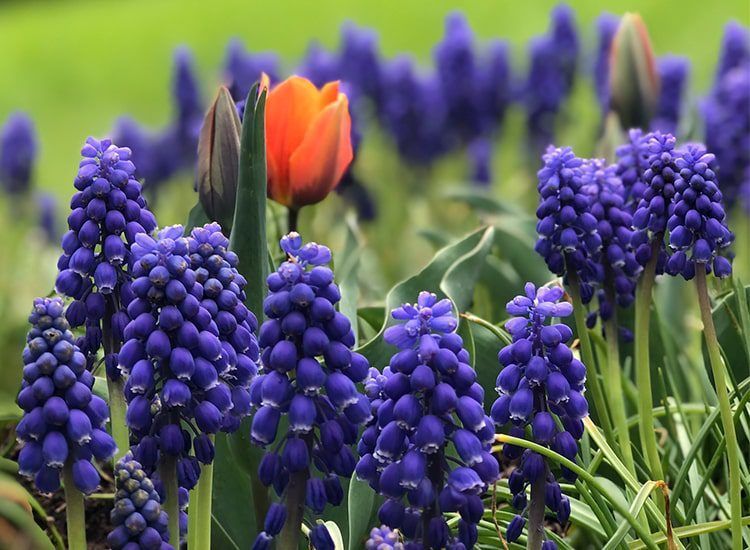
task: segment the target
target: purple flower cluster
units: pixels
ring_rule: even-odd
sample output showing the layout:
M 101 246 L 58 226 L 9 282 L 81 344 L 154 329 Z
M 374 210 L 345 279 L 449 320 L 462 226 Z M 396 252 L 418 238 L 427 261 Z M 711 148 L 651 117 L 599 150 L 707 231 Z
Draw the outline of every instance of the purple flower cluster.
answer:
M 686 91 L 690 70 L 690 62 L 686 57 L 668 55 L 658 58 L 657 66 L 660 82 L 660 90 L 657 108 L 654 118 L 651 123 L 652 127 L 663 132 L 676 133 L 685 101 Z
M 721 55 L 714 85 L 710 93 L 701 106 L 705 127 L 705 140 L 709 150 L 715 153 L 718 161 L 721 187 L 727 206 L 731 208 L 739 201 L 744 207 L 746 212 L 750 212 L 750 144 L 750 31 L 736 22 L 730 22 L 726 28 L 722 44 Z
M 106 401 L 91 393 L 95 377 L 86 369 L 86 358 L 76 345 L 68 322 L 64 316 L 64 306 L 61 298 L 36 298 L 29 319 L 32 327 L 27 336 L 27 344 L 23 352 L 23 380 L 17 401 L 24 414 L 16 429 L 17 437 L 23 444 L 18 460 L 20 474 L 32 477 L 38 490 L 43 493 L 52 493 L 60 489 L 60 474 L 63 467 L 70 464 L 76 488 L 87 495 L 99 486 L 100 477 L 92 459 L 107 460 L 116 452 L 115 442 L 105 429 L 110 414 Z
M 574 81 L 579 49 L 579 41 L 574 19 L 574 14 L 570 7 L 561 3 L 552 11 L 550 26 L 547 34 L 536 37 L 529 43 L 528 50 L 530 61 L 526 82 L 523 86 L 523 100 L 527 114 L 527 129 L 532 146 L 535 151 L 543 151 L 554 139 L 556 118 L 564 102 L 570 95 Z
M 182 488 L 192 489 L 200 474 L 199 463 L 208 464 L 214 459 L 214 448 L 209 434 L 236 430 L 240 418 L 250 413 L 249 384 L 256 371 L 258 348 L 253 332 L 256 321 L 243 303 L 245 280 L 236 272 L 237 256 L 226 250 L 228 242 L 215 223 L 194 230 L 189 238 L 183 237 L 182 225 L 162 229 L 155 238 L 141 233 L 133 246 L 131 300 L 127 305 L 128 323 L 124 330 L 125 343 L 119 354 L 119 368 L 130 375 L 124 387 L 128 404 L 126 420 L 138 445 L 134 455 L 148 471 L 153 471 L 162 453 L 177 458 L 178 479 Z M 189 426 L 194 436 L 182 426 Z
M 375 416 L 363 433 L 358 448 L 361 457 L 356 468 L 358 477 L 368 481 L 371 487 L 386 498 L 379 510 L 379 520 L 392 529 L 398 529 L 408 542 L 406 548 L 472 548 L 477 541 L 477 525 L 483 514 L 482 494 L 499 476 L 499 465 L 490 452 L 494 437 L 493 421 L 483 411 L 484 390 L 476 381 L 476 373 L 469 364 L 470 358 L 461 338 L 455 331 L 458 323 L 452 312 L 451 302 L 421 291 L 416 304 L 404 304 L 392 311 L 392 316 L 399 323 L 386 329 L 383 339 L 399 349 L 381 376 L 375 368 L 365 386 Z M 444 516 L 445 512 L 459 512 L 458 536 L 451 532 Z
M 603 115 L 607 114 L 609 110 L 610 94 L 609 90 L 610 70 L 610 56 L 612 44 L 619 25 L 619 17 L 608 12 L 604 12 L 596 18 L 597 45 L 593 68 L 593 77 L 596 96 L 599 102 Z
M 597 219 L 590 211 L 590 196 L 584 188 L 583 173 L 584 160 L 576 157 L 570 148 L 555 148 L 551 146 L 543 157 L 544 165 L 538 173 L 540 200 L 536 213 L 538 219 L 537 230 L 539 237 L 534 248 L 545 260 L 549 269 L 555 274 L 569 276 L 574 273 L 580 281 L 583 302 L 587 303 L 593 295 L 594 285 L 601 280 L 601 273 L 597 261 L 602 245 L 602 238 L 597 231 L 598 227 Z
M 648 167 L 643 174 L 642 178 L 644 189 L 633 215 L 633 227 L 638 230 L 633 237 L 632 243 L 636 250 L 636 258 L 640 264 L 645 266 L 652 255 L 652 245 L 657 242 L 659 258 L 657 272 L 663 271 L 662 258 L 664 254 L 663 237 L 667 227 L 668 211 L 675 194 L 675 188 L 674 183 L 677 170 L 675 164 L 675 138 L 670 134 L 663 134 L 657 131 L 644 136 L 645 145 L 648 152 Z
M 513 342 L 500 350 L 498 357 L 502 367 L 497 379 L 497 390 L 500 395 L 491 408 L 491 417 L 499 427 L 511 424 L 510 435 L 526 439 L 526 428 L 530 427 L 532 440 L 574 461 L 578 450 L 577 440 L 582 436 L 584 430 L 582 420 L 588 413 L 588 406 L 585 396 L 586 367 L 575 358 L 567 343 L 572 337 L 572 330 L 565 324 L 545 324 L 546 318 L 565 317 L 573 313 L 571 304 L 559 301 L 563 294 L 562 288 L 556 287 L 536 289 L 532 282 L 525 285 L 525 295 L 518 296 L 506 305 L 508 313 L 515 316 L 504 325 L 512 337 Z M 508 526 L 507 535 L 508 542 L 513 542 L 518 538 L 525 523 L 523 515 L 527 507 L 526 487 L 541 479 L 545 481 L 545 503 L 561 523 L 567 522 L 570 512 L 569 498 L 561 494 L 560 486 L 543 456 L 527 449 L 507 444 L 502 448 L 506 459 L 520 459 L 519 465 L 510 475 L 508 483 L 513 496 L 512 504 L 520 513 Z M 561 475 L 569 482 L 575 481 L 576 475 L 565 467 L 561 467 Z
M 590 159 L 583 164 L 583 191 L 590 196 L 590 211 L 597 221 L 597 232 L 602 241 L 602 248 L 598 263 L 604 271 L 599 276 L 613 291 L 613 297 L 619 307 L 627 307 L 632 304 L 638 276 L 642 270 L 642 266 L 637 262 L 632 244 L 632 215 L 626 201 L 625 189 L 616 173 L 617 165 L 607 165 L 603 159 Z M 614 305 L 604 291 L 600 289 L 597 294 L 599 303 L 599 315 L 605 321 L 612 316 Z M 597 317 L 593 315 L 587 320 L 590 327 Z
M 725 215 L 717 179 L 715 155 L 708 153 L 703 145 L 688 145 L 678 153 L 675 163 L 677 174 L 674 182 L 675 192 L 674 199 L 669 206 L 669 217 L 667 225 L 669 232 L 669 246 L 674 252 L 667 262 L 666 271 L 672 275 L 680 274 L 686 279 L 691 279 L 695 274 L 695 270 L 702 268 L 710 271 L 713 266 L 714 275 L 724 278 L 732 273 L 730 260 L 718 254 L 732 243 L 734 236 L 726 226 Z
M 114 529 L 107 537 L 108 544 L 114 550 L 172 550 L 173 546 L 169 544 L 168 521 L 167 513 L 161 509 L 161 499 L 153 483 L 139 462 L 134 459 L 132 453 L 128 453 L 115 464 L 114 474 L 117 490 L 115 494 L 114 503 L 110 516 Z
M 382 525 L 379 527 L 374 527 L 370 532 L 368 540 L 365 543 L 365 550 L 405 550 L 405 547 L 399 539 L 398 531 L 392 530 L 387 525 Z
M 355 339 L 349 319 L 335 308 L 341 296 L 332 271 L 327 265 L 332 257 L 327 247 L 313 243 L 304 244 L 296 232 L 281 238 L 280 247 L 289 257 L 267 279 L 269 293 L 263 305 L 267 319 L 261 327 L 258 340 L 261 348 L 262 370 L 251 386 L 252 404 L 256 407 L 251 428 L 251 439 L 258 446 L 272 446 L 259 465 L 259 478 L 264 485 L 273 486 L 279 496 L 284 497 L 291 477 L 299 473 L 306 475 L 305 504 L 316 514 L 320 514 L 328 503 L 337 507 L 342 501 L 344 493 L 338 476 L 351 477 L 356 460 L 350 446 L 356 442 L 359 426 L 371 417 L 368 399 L 359 393 L 356 385 L 366 378 L 369 366 L 364 356 L 352 351 Z M 265 529 L 256 541 L 254 548 L 267 548 L 284 523 L 283 518 L 270 523 L 275 529 Z M 315 548 L 328 548 L 322 541 L 329 534 L 317 531 L 318 543 Z M 278 434 L 282 416 L 287 418 L 286 432 Z M 279 517 L 283 516 L 281 509 L 275 511 Z M 287 501 L 287 506 L 298 505 Z
M 383 65 L 378 43 L 378 37 L 373 30 L 356 26 L 350 22 L 346 22 L 341 28 L 339 62 L 339 76 L 355 89 L 358 95 L 369 98 L 378 110 L 387 96 L 387 86 L 383 79 Z
M 245 101 L 250 90 L 255 83 L 260 80 L 261 74 L 266 73 L 273 82 L 279 79 L 279 61 L 276 55 L 270 52 L 248 53 L 239 39 L 234 39 L 229 42 L 226 50 L 224 66 L 224 77 L 231 95 L 236 102 Z
M 0 184 L 5 191 L 10 194 L 20 194 L 28 191 L 31 185 L 32 174 L 37 151 L 37 141 L 33 122 L 29 116 L 21 112 L 11 114 L 4 126 L 0 135 Z
M 617 161 L 616 166 L 616 174 L 621 180 L 624 188 L 626 204 L 633 206 L 637 206 L 645 190 L 646 185 L 643 180 L 643 176 L 649 165 L 648 161 L 649 155 L 647 138 L 640 129 L 635 128 L 629 130 L 626 142 L 616 148 Z
M 71 199 L 71 212 L 67 219 L 69 230 L 62 238 L 63 253 L 58 260 L 59 273 L 55 285 L 58 292 L 74 299 L 67 310 L 66 316 L 72 327 L 86 326 L 86 334 L 79 344 L 84 354 L 93 355 L 99 350 L 102 337 L 102 321 L 105 315 L 112 316 L 112 327 L 123 326 L 123 313 L 115 313 L 116 307 L 125 296 L 121 295 L 126 276 L 125 268 L 130 260 L 130 249 L 137 235 L 152 231 L 157 224 L 141 193 L 141 184 L 133 177 L 135 170 L 130 149 L 116 146 L 108 138 L 100 141 L 89 137 L 81 151 L 83 158 L 73 185 L 78 190 Z M 117 340 L 122 340 L 118 329 Z

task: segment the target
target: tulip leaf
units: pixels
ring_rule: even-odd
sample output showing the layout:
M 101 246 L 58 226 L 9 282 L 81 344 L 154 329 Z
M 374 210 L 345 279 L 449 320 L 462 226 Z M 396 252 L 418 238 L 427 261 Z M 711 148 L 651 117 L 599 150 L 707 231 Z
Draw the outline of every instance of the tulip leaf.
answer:
M 235 201 L 237 196 L 240 149 L 240 138 L 241 124 L 235 104 L 226 87 L 221 86 L 215 99 L 205 116 L 199 139 L 196 172 L 197 187 L 200 203 L 209 217 L 219 222 L 225 234 L 230 235 L 235 209 Z
M 372 365 L 381 367 L 387 364 L 395 349 L 383 341 L 383 333 L 392 321 L 390 317 L 390 311 L 401 304 L 406 302 L 415 303 L 419 291 L 428 290 L 443 296 L 440 285 L 446 273 L 456 262 L 478 245 L 487 231 L 487 228 L 482 228 L 471 233 L 462 239 L 438 251 L 431 261 L 418 273 L 394 286 L 387 294 L 385 306 L 386 315 L 378 334 L 371 340 L 360 347 L 358 351 L 366 356 Z
M 250 92 L 247 99 L 239 155 L 238 182 L 230 242 L 230 247 L 239 257 L 238 269 L 248 282 L 246 289 L 248 308 L 258 316 L 258 320 L 262 323 L 263 301 L 265 294 L 265 281 L 269 268 L 266 235 L 266 169 L 265 146 L 265 109 L 266 89 L 259 92 L 257 84 Z M 257 534 L 256 522 L 262 524 L 268 505 L 268 491 L 257 479 L 257 469 L 264 452 L 249 443 L 250 420 L 245 418 L 237 432 L 217 438 L 217 451 L 213 476 L 224 484 L 221 491 L 215 489 L 213 502 L 216 506 L 213 519 L 236 541 L 242 541 L 242 547 Z M 252 495 L 253 509 L 248 508 L 248 492 Z M 218 503 L 224 499 L 229 503 L 225 506 Z M 238 481 L 247 479 L 247 484 Z M 221 441 L 226 438 L 226 445 Z
M 364 540 L 373 524 L 371 519 L 376 508 L 377 496 L 367 483 L 358 479 L 355 473 L 351 479 L 349 485 L 347 504 L 348 508 L 348 523 L 349 527 L 348 550 L 358 550 L 364 547 Z
M 211 220 L 206 213 L 201 203 L 199 201 L 189 212 L 184 231 L 185 235 L 189 234 L 193 228 L 202 226 L 210 222 Z

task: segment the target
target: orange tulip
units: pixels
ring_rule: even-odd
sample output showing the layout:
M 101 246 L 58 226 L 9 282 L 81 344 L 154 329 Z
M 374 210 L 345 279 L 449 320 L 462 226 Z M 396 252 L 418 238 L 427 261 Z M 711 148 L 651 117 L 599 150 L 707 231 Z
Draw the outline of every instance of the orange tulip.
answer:
M 337 186 L 353 158 L 351 139 L 351 122 L 346 95 L 339 92 L 339 82 L 329 82 L 319 90 L 306 78 L 292 76 L 271 90 L 267 99 L 265 120 L 268 173 L 268 197 L 293 210 L 321 201 Z

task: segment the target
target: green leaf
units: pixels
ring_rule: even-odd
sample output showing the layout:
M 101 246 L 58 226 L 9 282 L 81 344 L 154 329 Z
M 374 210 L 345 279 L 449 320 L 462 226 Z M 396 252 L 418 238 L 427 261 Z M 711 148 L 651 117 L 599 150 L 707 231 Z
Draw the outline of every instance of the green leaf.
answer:
M 338 525 L 331 521 L 325 521 L 324 524 L 330 535 L 334 543 L 335 550 L 345 550 L 345 548 L 342 535 Z
M 266 235 L 266 202 L 265 113 L 266 90 L 259 92 L 257 84 L 250 92 L 247 99 L 240 146 L 237 194 L 229 248 L 238 255 L 239 261 L 238 269 L 247 281 L 247 305 L 258 317 L 258 321 L 262 323 L 262 318 L 265 283 L 269 268 Z M 214 518 L 235 541 L 242 541 L 241 547 L 257 533 L 255 522 L 262 522 L 268 507 L 268 490 L 257 480 L 257 469 L 264 452 L 249 442 L 250 420 L 245 418 L 237 432 L 226 436 L 226 444 L 221 446 L 222 452 L 217 448 L 214 473 L 215 478 L 226 483 L 222 491 L 214 490 L 214 503 L 223 498 L 232 503 L 243 503 L 236 505 L 223 506 L 214 511 Z M 230 483 L 238 479 L 248 478 L 251 491 L 240 482 Z M 250 496 L 254 507 L 248 507 Z M 238 532 L 244 535 L 235 537 Z
M 348 550 L 360 550 L 363 546 L 364 540 L 372 526 L 371 522 L 371 518 L 373 514 L 377 497 L 375 493 L 366 482 L 358 480 L 355 473 L 350 480 L 347 500 L 349 529 Z
M 350 320 L 355 339 L 358 335 L 358 325 L 357 306 L 359 298 L 358 275 L 362 246 L 357 234 L 356 220 L 348 217 L 346 235 L 344 247 L 340 254 L 334 256 L 341 297 L 338 310 Z
M 718 339 L 725 356 L 727 365 L 735 380 L 742 380 L 748 376 L 747 366 L 750 362 L 748 355 L 750 351 L 750 327 L 744 328 L 743 318 L 747 315 L 747 308 L 750 292 L 750 286 L 743 288 L 735 284 L 735 289 L 723 296 L 715 305 L 713 309 L 713 317 Z
M 190 211 L 185 226 L 185 235 L 189 234 L 193 228 L 202 226 L 210 222 L 211 220 L 205 212 L 200 202 L 198 202 Z
M 494 241 L 495 229 L 489 226 L 485 231 L 480 240 L 474 248 L 454 262 L 444 275 L 440 284 L 441 289 L 455 304 L 459 312 L 466 311 L 472 304 L 475 286 Z
M 477 246 L 487 230 L 483 228 L 470 234 L 457 242 L 438 251 L 431 261 L 417 274 L 399 283 L 390 290 L 386 298 L 385 311 L 389 312 L 402 303 L 415 301 L 419 291 L 427 290 L 440 293 L 440 285 L 446 273 L 454 263 Z M 383 341 L 383 333 L 391 321 L 387 313 L 386 317 L 377 335 L 367 343 L 360 347 L 358 351 L 366 356 L 372 365 L 386 365 L 394 349 Z

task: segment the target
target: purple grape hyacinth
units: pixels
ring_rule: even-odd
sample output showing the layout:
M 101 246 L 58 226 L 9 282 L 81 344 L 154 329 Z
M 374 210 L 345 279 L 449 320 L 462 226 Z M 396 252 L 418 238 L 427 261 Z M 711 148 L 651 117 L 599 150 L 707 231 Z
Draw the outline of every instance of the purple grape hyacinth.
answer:
M 105 429 L 109 416 L 109 409 L 105 401 L 92 393 L 94 377 L 86 368 L 86 358 L 75 343 L 69 324 L 64 315 L 64 304 L 60 298 L 36 298 L 29 320 L 32 327 L 27 336 L 27 344 L 23 352 L 23 379 L 17 401 L 24 414 L 16 429 L 17 438 L 23 443 L 18 460 L 20 474 L 33 478 L 35 487 L 42 493 L 53 493 L 59 489 L 61 469 L 70 464 L 75 487 L 83 493 L 90 494 L 98 487 L 101 478 L 92 460 L 108 460 L 116 451 L 115 442 Z
M 685 101 L 686 92 L 690 71 L 690 63 L 688 59 L 682 56 L 666 55 L 658 59 L 657 66 L 660 82 L 660 90 L 657 108 L 654 119 L 651 123 L 652 128 L 658 129 L 663 132 L 676 133 Z
M 534 248 L 544 259 L 550 271 L 567 278 L 574 274 L 580 281 L 582 300 L 586 303 L 593 297 L 594 285 L 601 281 L 602 275 L 598 262 L 598 256 L 602 247 L 602 240 L 597 230 L 598 226 L 596 217 L 590 212 L 590 199 L 583 187 L 583 160 L 575 156 L 571 148 L 555 148 L 551 146 L 543 157 L 544 165 L 538 172 L 540 202 L 536 212 L 538 220 L 537 229 L 539 237 Z
M 721 250 L 730 246 L 735 236 L 727 228 L 721 193 L 717 179 L 715 155 L 708 153 L 702 144 L 690 144 L 680 151 L 674 163 L 678 171 L 674 182 L 675 190 L 674 198 L 669 207 L 669 217 L 667 225 L 669 232 L 669 247 L 674 251 L 667 263 L 666 270 L 671 275 L 681 274 L 687 280 L 694 278 L 696 269 L 704 269 L 708 272 L 712 270 L 717 277 L 725 277 L 731 275 L 732 269 L 729 259 L 720 255 Z
M 647 134 L 644 139 L 648 153 L 648 168 L 643 174 L 644 190 L 633 215 L 633 227 L 638 230 L 633 235 L 633 245 L 636 251 L 636 259 L 644 267 L 651 258 L 654 251 L 658 254 L 656 271 L 661 274 L 666 257 L 663 242 L 663 237 L 667 227 L 668 211 L 675 194 L 675 181 L 677 169 L 675 165 L 676 154 L 674 150 L 676 139 L 670 134 L 663 134 L 657 131 Z
M 117 311 L 119 304 L 129 298 L 123 286 L 127 279 L 126 268 L 130 260 L 130 249 L 138 235 L 150 232 L 155 228 L 156 222 L 141 193 L 141 184 L 134 178 L 135 168 L 130 149 L 116 146 L 109 139 L 99 140 L 89 137 L 81 151 L 83 158 L 73 185 L 78 190 L 71 199 L 71 212 L 67 219 L 69 230 L 62 238 L 63 253 L 58 260 L 59 273 L 55 285 L 58 292 L 74 299 L 67 309 L 66 316 L 72 327 L 86 326 L 86 335 L 78 344 L 87 356 L 93 356 L 101 346 L 103 322 L 112 325 L 114 339 L 118 342 L 122 340 L 121 328 L 125 323 L 124 313 Z M 112 369 L 108 369 L 108 375 L 113 375 Z
M 525 285 L 525 295 L 518 296 L 507 304 L 507 312 L 514 317 L 504 325 L 512 337 L 512 343 L 500 350 L 498 357 L 502 367 L 497 379 L 497 390 L 500 396 L 492 405 L 491 416 L 497 426 L 502 427 L 511 424 L 509 432 L 513 437 L 526 438 L 526 427 L 530 428 L 532 441 L 548 447 L 574 462 L 578 451 L 577 443 L 584 431 L 582 419 L 589 414 L 585 395 L 586 368 L 573 354 L 567 343 L 572 337 L 572 330 L 565 324 L 544 324 L 548 318 L 569 316 L 574 310 L 569 302 L 559 302 L 565 292 L 559 287 L 542 287 L 538 289 L 531 283 Z M 560 486 L 543 455 L 507 443 L 503 448 L 504 457 L 513 460 L 520 459 L 518 466 L 510 475 L 508 482 L 513 498 L 512 505 L 521 513 L 527 508 L 526 486 L 542 479 L 545 483 L 545 506 L 555 513 L 559 522 L 565 524 L 570 514 L 570 503 L 568 497 L 561 494 Z M 514 542 L 520 535 L 526 520 L 518 514 L 509 524 L 506 535 L 508 542 Z M 562 477 L 569 482 L 575 481 L 576 474 L 564 467 L 560 467 Z
M 744 65 L 750 62 L 750 30 L 736 21 L 731 21 L 726 24 L 720 48 L 720 54 L 717 66 L 715 79 L 717 84 L 723 77 L 734 68 Z
M 644 173 L 649 167 L 648 159 L 649 155 L 647 139 L 640 128 L 629 129 L 627 142 L 616 148 L 617 163 L 616 168 L 616 175 L 621 179 L 624 189 L 626 202 L 629 206 L 629 210 L 633 211 L 640 201 L 646 186 L 643 180 Z
M 380 525 L 382 526 L 372 528 L 370 532 L 369 537 L 365 543 L 365 550 L 406 550 L 403 544 L 399 539 L 399 534 L 397 530 L 391 530 L 387 525 Z
M 173 546 L 169 544 L 168 521 L 167 513 L 161 508 L 161 499 L 152 481 L 139 462 L 134 459 L 132 454 L 129 452 L 115 464 L 114 474 L 117 490 L 115 494 L 113 508 L 109 516 L 114 527 L 107 537 L 107 542 L 113 550 L 134 550 L 138 549 L 159 550 L 173 550 Z
M 458 324 L 448 299 L 438 300 L 434 294 L 422 291 L 416 304 L 404 304 L 391 312 L 398 324 L 387 328 L 384 340 L 400 349 L 391 358 L 382 375 L 373 368 L 365 385 L 374 416 L 362 435 L 358 448 L 360 456 L 356 471 L 359 478 L 368 481 L 371 487 L 386 498 L 379 510 L 379 521 L 404 535 L 406 548 L 472 548 L 477 541 L 477 525 L 483 514 L 481 495 L 499 476 L 499 466 L 490 449 L 495 437 L 492 421 L 483 411 L 484 390 L 476 381 L 476 372 L 469 364 L 470 358 L 456 329 Z M 459 512 L 458 534 L 451 532 L 444 516 L 445 512 Z
M 268 52 L 251 53 L 247 51 L 241 41 L 235 38 L 228 43 L 225 56 L 224 70 L 225 80 L 233 99 L 237 102 L 244 102 L 253 85 L 260 80 L 262 73 L 266 73 L 272 82 L 278 80 L 279 74 L 279 60 L 276 54 Z
M 600 289 L 597 293 L 599 304 L 598 315 L 605 321 L 611 317 L 615 306 L 627 307 L 633 303 L 636 283 L 642 267 L 635 258 L 635 252 L 632 246 L 632 216 L 626 203 L 625 189 L 620 178 L 616 175 L 617 165 L 607 165 L 603 159 L 590 159 L 583 164 L 583 190 L 590 198 L 590 211 L 597 221 L 597 231 L 602 241 L 602 250 L 598 259 L 603 271 L 603 282 L 606 289 Z M 590 328 L 596 320 L 596 313 L 587 319 Z M 606 295 L 611 291 L 611 296 Z M 616 303 L 612 303 L 612 297 Z
M 304 503 L 315 514 L 321 514 L 328 503 L 337 507 L 342 501 L 344 493 L 338 476 L 351 477 L 356 460 L 350 446 L 356 442 L 359 427 L 371 417 L 369 402 L 355 386 L 366 378 L 369 366 L 367 359 L 352 350 L 355 338 L 349 319 L 335 308 L 341 296 L 332 271 L 327 265 L 332 257 L 327 247 L 314 243 L 304 244 L 299 234 L 292 232 L 281 239 L 280 246 L 288 257 L 267 279 L 269 293 L 264 302 L 264 309 L 267 319 L 261 326 L 258 339 L 261 350 L 262 370 L 250 387 L 252 403 L 257 409 L 253 417 L 250 436 L 254 444 L 270 448 L 259 466 L 259 479 L 265 486 L 272 486 L 283 501 L 282 508 L 292 509 L 302 503 L 289 501 L 290 480 L 304 476 Z M 285 522 L 281 518 L 277 529 L 263 531 L 256 540 L 254 548 L 267 548 Z M 319 531 L 313 544 L 317 548 L 326 548 L 326 535 Z M 278 433 L 282 415 L 289 421 L 285 432 Z
M 22 111 L 11 114 L 4 126 L 0 135 L 0 183 L 6 192 L 10 194 L 22 194 L 30 189 L 34 164 L 37 153 L 37 141 L 33 120 Z
M 258 349 L 253 333 L 255 321 L 244 305 L 244 280 L 236 271 L 237 256 L 226 250 L 228 243 L 216 224 L 210 224 L 183 237 L 183 226 L 168 227 L 158 232 L 155 239 L 145 234 L 139 234 L 133 248 L 131 291 L 134 298 L 126 305 L 129 321 L 124 330 L 125 342 L 119 354 L 119 368 L 130 375 L 124 387 L 128 406 L 126 419 L 136 444 L 134 455 L 149 473 L 165 455 L 176 458 L 179 485 L 189 491 L 201 475 L 199 463 L 210 464 L 214 458 L 214 448 L 210 435 L 222 431 L 231 432 L 238 427 L 240 418 L 249 414 L 249 384 L 255 372 Z
M 604 117 L 609 112 L 610 94 L 609 88 L 610 56 L 613 40 L 618 28 L 620 20 L 618 16 L 607 12 L 602 12 L 596 19 L 597 42 L 596 53 L 593 68 L 593 78 L 596 96 L 599 102 Z

